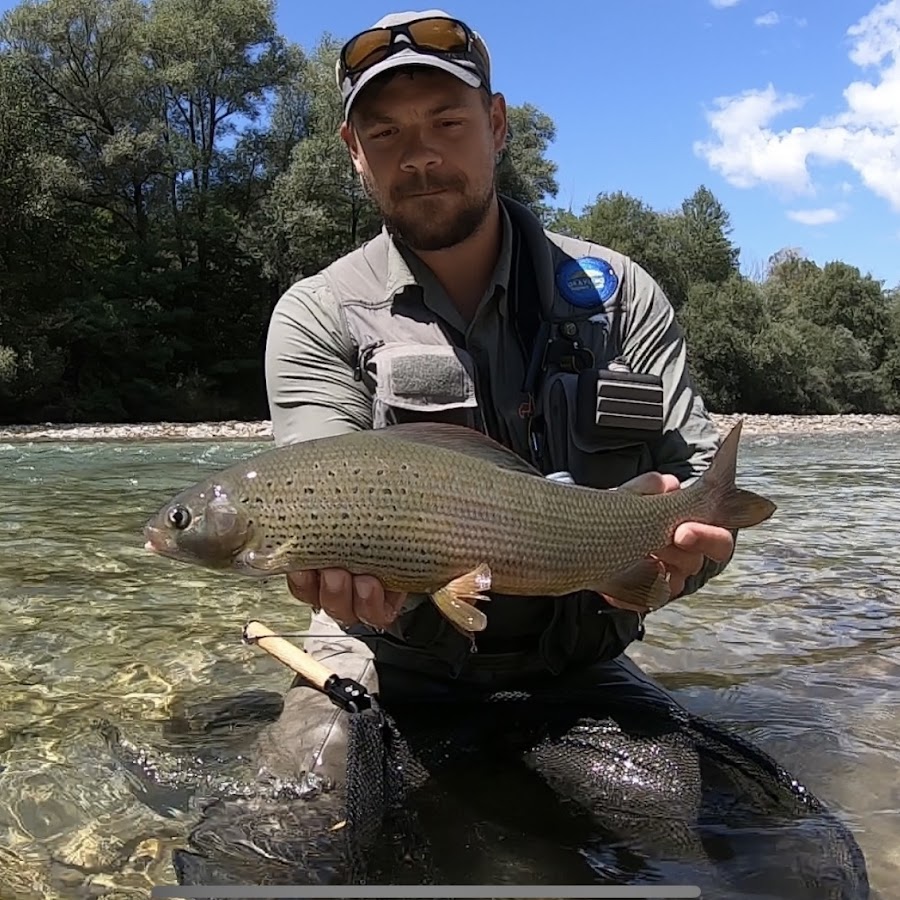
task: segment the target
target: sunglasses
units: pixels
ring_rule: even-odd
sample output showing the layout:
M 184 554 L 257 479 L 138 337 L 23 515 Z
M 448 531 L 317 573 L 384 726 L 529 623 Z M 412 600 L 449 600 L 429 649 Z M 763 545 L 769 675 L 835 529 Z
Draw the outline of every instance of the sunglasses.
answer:
M 433 54 L 467 58 L 474 62 L 485 80 L 488 64 L 488 56 L 485 46 L 479 37 L 462 21 L 441 17 L 430 17 L 390 27 L 375 28 L 362 32 L 349 40 L 342 49 L 340 56 L 340 79 L 350 78 L 353 82 L 371 66 L 396 53 L 412 47 L 419 51 Z M 405 36 L 409 42 L 395 40 L 399 36 Z

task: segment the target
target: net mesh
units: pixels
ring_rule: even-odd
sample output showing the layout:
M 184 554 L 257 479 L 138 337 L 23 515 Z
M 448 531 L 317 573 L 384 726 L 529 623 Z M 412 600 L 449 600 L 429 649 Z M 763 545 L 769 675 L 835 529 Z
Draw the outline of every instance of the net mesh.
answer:
M 301 796 L 216 802 L 191 835 L 192 851 L 177 854 L 176 865 L 181 883 L 328 884 L 528 883 L 533 884 L 700 884 L 704 897 L 814 900 L 863 900 L 870 896 L 864 856 L 848 828 L 784 768 L 748 740 L 682 709 L 586 708 L 585 704 L 538 702 L 526 692 L 500 692 L 474 704 L 440 703 L 349 713 L 346 780 L 333 790 L 306 790 Z

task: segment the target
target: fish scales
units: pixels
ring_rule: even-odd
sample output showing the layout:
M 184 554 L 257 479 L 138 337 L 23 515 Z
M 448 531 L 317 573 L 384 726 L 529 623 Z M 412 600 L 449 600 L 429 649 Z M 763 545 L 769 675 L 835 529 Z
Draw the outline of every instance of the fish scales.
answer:
M 255 493 L 248 492 L 253 521 L 261 526 L 263 550 L 283 545 L 282 561 L 293 558 L 305 567 L 336 565 L 380 575 L 388 583 L 414 590 L 426 590 L 459 574 L 461 565 L 472 568 L 489 553 L 489 562 L 499 575 L 516 572 L 528 556 L 538 559 L 548 536 L 532 526 L 543 513 L 542 498 L 510 482 L 509 474 L 481 460 L 465 458 L 444 450 L 411 446 L 400 460 L 391 444 L 383 454 L 365 448 L 351 462 L 335 450 L 317 454 L 306 475 L 298 475 L 311 448 L 297 443 L 295 454 L 273 458 L 271 468 L 259 465 L 253 467 Z M 276 505 L 271 492 L 290 489 L 294 501 Z M 512 475 L 517 481 L 531 476 Z

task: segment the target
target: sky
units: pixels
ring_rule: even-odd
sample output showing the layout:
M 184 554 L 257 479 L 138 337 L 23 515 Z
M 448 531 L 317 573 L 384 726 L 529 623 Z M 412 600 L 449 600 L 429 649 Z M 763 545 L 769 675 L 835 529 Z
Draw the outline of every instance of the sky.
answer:
M 466 21 L 485 38 L 492 55 L 494 87 L 512 104 L 533 103 L 552 118 L 558 132 L 548 154 L 558 165 L 558 204 L 578 212 L 601 192 L 624 190 L 658 209 L 673 209 L 704 183 L 728 209 L 744 272 L 757 274 L 776 250 L 794 246 L 820 264 L 839 258 L 893 287 L 900 284 L 900 0 L 681 0 L 449 0 L 440 7 Z M 322 4 L 279 0 L 278 25 L 284 35 L 310 49 L 325 31 L 344 39 L 391 11 L 428 8 L 428 4 L 391 6 L 380 0 L 346 0 Z
M 795 247 L 820 264 L 838 258 L 885 282 L 887 288 L 900 285 L 900 0 L 572 0 L 447 0 L 440 8 L 467 21 L 486 41 L 492 55 L 494 87 L 512 104 L 532 103 L 553 119 L 558 134 L 547 155 L 558 164 L 558 205 L 579 211 L 601 192 L 624 190 L 659 210 L 675 208 L 704 183 L 729 211 L 743 271 L 759 275 L 771 254 L 785 247 Z M 391 11 L 428 8 L 428 4 L 366 0 L 311 3 L 300 0 L 278 0 L 277 21 L 282 35 L 310 50 L 326 32 L 345 39 Z M 0 11 L 16 4 L 0 0 Z

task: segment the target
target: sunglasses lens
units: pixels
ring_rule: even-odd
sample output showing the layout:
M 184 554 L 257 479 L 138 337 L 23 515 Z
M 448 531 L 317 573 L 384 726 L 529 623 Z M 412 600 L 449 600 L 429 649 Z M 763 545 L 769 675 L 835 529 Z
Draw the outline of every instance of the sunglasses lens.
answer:
M 344 57 L 345 66 L 350 71 L 373 64 L 381 59 L 390 46 L 391 34 L 386 28 L 363 33 L 356 38 L 345 48 Z
M 414 42 L 424 48 L 447 52 L 461 52 L 467 48 L 467 35 L 459 24 L 443 19 L 429 19 L 411 23 L 409 27 L 409 32 Z
M 467 33 L 459 23 L 443 18 L 418 20 L 409 25 L 408 32 L 413 43 L 421 48 L 441 52 L 464 52 L 467 48 Z M 372 65 L 384 58 L 391 47 L 391 43 L 394 36 L 391 29 L 379 28 L 362 33 L 352 40 L 346 47 L 343 54 L 343 62 L 347 72 L 352 73 Z

